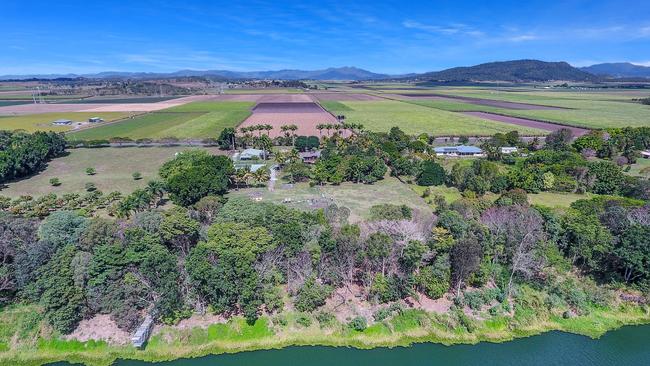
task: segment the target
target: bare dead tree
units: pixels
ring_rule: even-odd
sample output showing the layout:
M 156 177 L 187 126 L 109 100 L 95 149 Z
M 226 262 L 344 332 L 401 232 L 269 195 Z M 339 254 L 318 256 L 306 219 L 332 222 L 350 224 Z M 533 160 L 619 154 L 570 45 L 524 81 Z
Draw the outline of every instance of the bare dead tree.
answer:
M 544 222 L 538 212 L 530 208 L 518 205 L 513 206 L 493 207 L 489 209 L 482 215 L 481 220 L 488 228 L 497 241 L 504 244 L 506 259 L 511 267 L 508 285 L 508 296 L 511 295 L 513 278 L 516 273 L 528 277 L 532 276 L 541 266 L 541 258 L 537 252 L 538 244 L 545 239 Z

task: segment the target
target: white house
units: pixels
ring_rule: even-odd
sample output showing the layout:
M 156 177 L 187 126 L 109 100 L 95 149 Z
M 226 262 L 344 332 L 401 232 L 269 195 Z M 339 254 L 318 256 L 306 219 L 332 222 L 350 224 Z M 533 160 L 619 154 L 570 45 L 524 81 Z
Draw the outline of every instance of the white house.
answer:
M 500 150 L 501 153 L 504 154 L 510 154 L 515 153 L 519 150 L 518 149 L 517 147 L 501 147 Z
M 433 148 L 437 156 L 475 156 L 477 157 L 484 156 L 482 149 L 474 146 L 468 146 L 462 145 L 458 146 L 446 146 Z
M 239 159 L 242 160 L 262 159 L 264 157 L 265 151 L 263 150 L 248 148 L 250 149 L 246 149 L 240 154 L 239 155 Z
M 650 150 L 645 150 L 647 151 L 641 151 L 641 157 L 646 159 L 650 159 Z

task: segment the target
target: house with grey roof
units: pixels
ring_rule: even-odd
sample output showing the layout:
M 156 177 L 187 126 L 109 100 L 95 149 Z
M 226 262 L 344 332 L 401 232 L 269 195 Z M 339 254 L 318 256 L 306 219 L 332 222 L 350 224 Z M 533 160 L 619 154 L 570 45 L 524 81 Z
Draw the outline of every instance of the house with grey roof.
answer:
M 250 149 L 246 149 L 239 154 L 238 158 L 241 160 L 263 159 L 265 152 L 264 150 L 249 148 Z
M 483 150 L 479 148 L 474 146 L 469 146 L 461 145 L 459 146 L 449 146 L 435 147 L 434 150 L 437 156 L 449 156 L 453 157 L 464 156 L 473 156 L 477 157 L 484 156 Z

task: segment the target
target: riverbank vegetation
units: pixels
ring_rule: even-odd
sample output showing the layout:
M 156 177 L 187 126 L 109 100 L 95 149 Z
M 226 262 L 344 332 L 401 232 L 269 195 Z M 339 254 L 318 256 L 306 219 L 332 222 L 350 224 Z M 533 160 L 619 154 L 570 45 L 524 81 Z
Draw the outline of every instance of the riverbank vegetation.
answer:
M 236 168 L 231 159 L 195 150 L 180 152 L 160 167 L 157 177 L 129 194 L 104 194 L 87 186 L 84 196 L 2 199 L 0 219 L 0 329 L 0 362 L 33 364 L 62 359 L 106 366 L 117 357 L 154 360 L 302 344 L 347 345 L 361 347 L 405 345 L 415 342 L 472 343 L 480 341 L 501 341 L 555 329 L 596 336 L 619 325 L 649 323 L 650 259 L 650 187 L 646 178 L 627 176 L 623 172 L 650 143 L 647 129 L 624 129 L 573 140 L 565 129 L 548 136 L 545 147 L 520 141 L 516 132 L 496 135 L 484 143 L 485 159 L 444 159 L 435 155 L 427 135 L 410 136 L 396 127 L 384 134 L 359 131 L 345 139 L 336 134 L 322 141 L 320 157 L 312 166 L 300 160 L 296 150 L 274 152 L 279 176 L 287 182 L 287 196 L 293 184 L 309 185 L 322 194 L 299 209 L 290 207 L 287 197 L 279 203 L 267 202 L 256 187 L 271 181 L 268 171 L 252 172 L 247 168 Z M 411 198 L 388 201 L 365 196 L 361 215 L 354 199 L 329 199 L 323 193 L 347 187 L 389 187 L 378 182 L 388 181 L 404 186 Z M 148 314 L 156 318 L 156 331 L 143 351 L 129 347 L 129 336 Z M 530 194 L 584 195 L 565 207 L 531 204 Z M 516 145 L 520 150 L 515 155 L 502 154 L 500 147 Z

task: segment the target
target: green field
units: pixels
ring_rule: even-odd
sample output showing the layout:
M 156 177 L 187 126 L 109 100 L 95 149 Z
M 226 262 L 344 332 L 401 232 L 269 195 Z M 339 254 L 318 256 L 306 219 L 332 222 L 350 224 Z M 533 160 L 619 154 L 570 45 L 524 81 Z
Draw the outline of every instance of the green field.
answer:
M 250 115 L 250 108 L 255 104 L 250 102 L 197 102 L 167 109 L 162 111 L 149 113 L 135 118 L 84 130 L 72 133 L 70 138 L 87 140 L 96 139 L 105 139 L 113 137 L 128 137 L 133 139 L 144 138 L 155 138 L 174 137 L 183 139 L 217 137 L 222 129 L 229 127 L 235 127 Z
M 452 112 L 394 100 L 368 101 L 320 102 L 324 107 L 334 114 L 344 114 L 348 122 L 361 123 L 368 129 L 373 131 L 384 132 L 388 131 L 391 127 L 398 126 L 405 132 L 409 134 L 417 134 L 425 132 L 432 135 L 442 136 L 447 135 L 487 136 L 499 132 L 507 132 L 515 130 L 527 135 L 544 135 L 546 131 L 509 124 L 485 120 Z
M 632 102 L 632 97 L 614 93 L 541 92 L 500 92 L 483 90 L 443 91 L 435 91 L 452 95 L 473 97 L 497 100 L 545 105 L 567 108 L 558 110 L 514 110 L 475 105 L 471 109 L 526 118 L 530 118 L 580 127 L 593 128 L 637 127 L 650 126 L 650 106 Z M 454 108 L 466 108 L 468 103 L 459 102 L 455 106 L 453 102 L 446 105 L 441 103 L 437 105 L 443 109 L 450 110 Z
M 93 117 L 99 117 L 108 122 L 126 118 L 133 113 L 125 112 L 62 112 L 60 113 L 49 113 L 14 116 L 0 116 L 0 130 L 13 130 L 22 129 L 31 132 L 44 130 L 49 131 L 64 132 L 69 131 L 74 128 L 74 124 L 67 126 L 54 126 L 50 122 L 60 119 L 68 119 L 77 122 L 84 122 Z
M 175 153 L 189 148 L 183 147 L 127 147 L 121 148 L 69 149 L 69 155 L 54 159 L 48 163 L 47 168 L 38 174 L 24 179 L 6 184 L 6 188 L 0 189 L 0 195 L 11 197 L 26 195 L 37 197 L 52 193 L 59 195 L 67 193 L 80 193 L 85 191 L 84 185 L 88 182 L 94 183 L 99 190 L 104 192 L 119 191 L 127 194 L 138 188 L 144 187 L 148 181 L 158 177 L 158 169 L 164 162 L 173 158 Z M 61 186 L 55 187 L 50 185 L 49 180 L 55 177 L 60 178 Z M 90 176 L 85 173 L 87 167 L 96 168 L 97 174 Z M 142 179 L 135 181 L 131 175 L 135 172 L 142 173 Z M 217 148 L 204 148 L 214 154 L 221 153 Z

